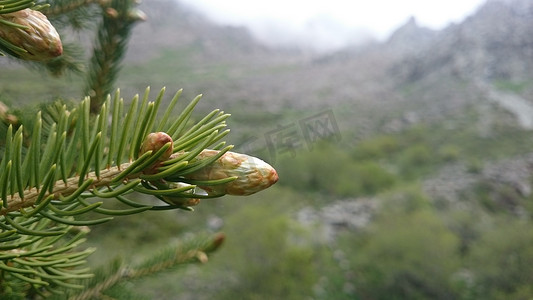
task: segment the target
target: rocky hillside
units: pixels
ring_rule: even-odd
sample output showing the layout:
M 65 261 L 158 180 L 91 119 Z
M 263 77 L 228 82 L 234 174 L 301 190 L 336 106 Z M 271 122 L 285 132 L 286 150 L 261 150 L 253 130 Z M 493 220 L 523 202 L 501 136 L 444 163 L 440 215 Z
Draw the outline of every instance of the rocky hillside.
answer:
M 269 112 L 275 123 L 280 111 L 339 109 L 339 125 L 359 128 L 362 135 L 368 130 L 398 130 L 413 123 L 442 118 L 462 110 L 466 105 L 482 106 L 488 103 L 503 103 L 503 107 L 512 111 L 530 111 L 527 97 L 533 90 L 528 83 L 533 76 L 531 72 L 533 65 L 533 3 L 526 0 L 491 0 L 463 22 L 436 32 L 419 26 L 413 18 L 402 26 L 384 43 L 373 43 L 319 56 L 292 50 L 273 49 L 259 43 L 245 28 L 216 25 L 199 13 L 174 0 L 153 0 L 142 2 L 141 7 L 149 19 L 135 28 L 128 51 L 127 66 L 118 84 L 124 90 L 142 91 L 148 85 L 184 87 L 187 94 L 203 93 L 230 110 L 243 104 L 252 105 L 256 111 Z M 528 124 L 528 117 L 522 114 L 518 117 Z M 507 97 L 506 93 L 517 94 L 520 98 Z
M 533 3 L 526 0 L 490 0 L 465 21 L 436 32 L 419 26 L 413 18 L 402 26 L 385 42 L 350 48 L 325 55 L 315 56 L 292 50 L 272 49 L 260 44 L 245 28 L 215 25 L 200 14 L 175 1 L 167 0 L 152 0 L 141 5 L 148 16 L 148 21 L 137 26 L 133 36 L 129 52 L 129 64 L 139 64 L 139 70 L 145 70 L 147 65 L 157 65 L 158 73 L 151 78 L 139 75 L 135 78 L 126 78 L 119 86 L 127 86 L 134 82 L 133 90 L 141 90 L 155 81 L 162 85 L 184 87 L 192 93 L 202 93 L 233 111 L 244 104 L 253 106 L 255 111 L 270 112 L 269 123 L 259 124 L 260 128 L 270 128 L 280 122 L 279 111 L 337 109 L 341 128 L 358 128 L 358 135 L 366 135 L 376 131 L 396 131 L 418 122 L 440 121 L 473 105 L 486 120 L 499 119 L 492 104 L 496 103 L 512 113 L 527 126 L 533 122 L 533 110 L 527 98 L 531 89 L 527 83 L 532 78 L 533 48 Z M 244 117 L 237 114 L 234 119 L 246 122 L 256 115 Z M 489 121 L 482 125 L 486 133 L 490 131 L 491 125 Z M 252 132 L 258 130 L 247 126 Z
M 409 37 L 399 44 L 406 46 L 414 41 L 418 47 L 412 47 L 413 51 L 396 67 L 407 81 L 414 81 L 433 73 L 458 77 L 467 80 L 478 78 L 485 80 L 524 80 L 532 77 L 533 63 L 533 24 L 531 20 L 533 16 L 533 2 L 525 0 L 490 0 L 474 14 L 461 23 L 449 27 L 444 30 L 433 35 L 430 43 L 418 41 Z M 402 28 L 392 37 L 391 42 L 406 28 Z M 428 34 L 419 31 L 417 35 L 418 39 Z
M 128 55 L 129 59 L 145 61 L 158 55 L 161 49 L 175 49 L 189 47 L 194 47 L 197 56 L 201 56 L 203 60 L 214 61 L 221 61 L 233 60 L 254 54 L 266 55 L 270 53 L 267 48 L 255 41 L 251 35 L 244 27 L 226 26 L 215 25 L 200 13 L 174 0 L 153 0 L 140 3 L 140 9 L 148 15 L 148 20 L 137 25 L 132 36 L 131 45 Z

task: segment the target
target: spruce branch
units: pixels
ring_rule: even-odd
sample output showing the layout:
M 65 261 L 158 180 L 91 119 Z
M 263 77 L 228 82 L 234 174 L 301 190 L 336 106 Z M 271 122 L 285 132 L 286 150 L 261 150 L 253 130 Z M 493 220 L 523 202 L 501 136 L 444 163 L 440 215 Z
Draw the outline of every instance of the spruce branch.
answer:
M 127 113 L 121 116 L 124 104 L 117 91 L 112 102 L 110 96 L 102 106 L 100 114 L 93 117 L 89 114 L 91 100 L 87 97 L 78 107 L 69 112 L 63 104 L 56 112 L 55 122 L 47 127 L 46 147 L 41 147 L 43 124 L 41 113 L 37 115 L 29 148 L 22 152 L 23 126 L 14 131 L 12 125 L 7 129 L 5 149 L 0 162 L 0 194 L 3 204 L 0 210 L 0 217 L 23 209 L 27 213 L 32 213 L 45 202 L 51 202 L 54 207 L 69 204 L 79 198 L 110 198 L 134 191 L 167 198 L 208 198 L 221 196 L 225 194 L 247 195 L 268 187 L 277 180 L 277 174 L 269 165 L 258 159 L 229 151 L 233 146 L 227 146 L 219 150 L 207 150 L 209 146 L 216 144 L 228 133 L 225 122 L 229 115 L 216 109 L 186 131 L 185 125 L 190 118 L 193 109 L 200 97 L 195 98 L 175 120 L 168 120 L 172 110 L 167 110 L 162 120 L 156 124 L 156 118 L 165 90 L 161 90 L 155 101 L 148 101 L 150 92 L 148 88 L 138 109 L 139 96 L 135 96 Z M 177 91 L 171 103 L 172 108 L 178 100 L 181 91 Z M 166 132 L 152 132 L 157 128 Z M 91 122 L 97 125 L 90 128 Z M 178 183 L 186 186 L 176 187 Z
M 0 211 L 0 289 L 5 282 L 10 291 L 18 291 L 13 285 L 49 296 L 60 288 L 79 289 L 84 287 L 74 281 L 92 276 L 83 265 L 83 260 L 93 250 L 75 251 L 85 233 L 81 228 L 110 221 L 113 216 L 139 213 L 148 210 L 182 209 L 189 210 L 202 199 L 220 197 L 226 194 L 247 195 L 265 189 L 277 181 L 277 174 L 273 168 L 261 160 L 242 154 L 230 152 L 231 146 L 224 147 L 223 137 L 228 133 L 225 121 L 230 115 L 216 109 L 188 128 L 195 104 L 201 99 L 198 95 L 180 114 L 173 113 L 182 91 L 176 93 L 160 121 L 157 117 L 166 89 L 161 90 L 154 101 L 149 101 L 149 87 L 141 100 L 138 95 L 132 99 L 129 109 L 124 113 L 124 102 L 118 90 L 112 99 L 109 95 L 95 116 L 90 114 L 90 101 L 88 97 L 72 110 L 67 110 L 65 105 L 54 105 L 45 119 L 42 112 L 37 114 L 27 148 L 23 145 L 24 128 L 9 126 L 6 133 L 6 141 L 0 165 L 0 197 L 2 204 Z M 124 197 L 133 192 L 151 195 L 161 200 L 161 205 L 141 203 Z M 116 210 L 105 208 L 104 204 L 113 198 L 130 207 Z M 203 251 L 187 252 L 179 261 L 204 258 Z M 157 267 L 130 272 L 129 277 L 141 276 L 150 270 L 157 271 Z M 217 150 L 207 149 L 214 144 Z M 73 230 L 79 232 L 71 238 Z M 89 212 L 97 213 L 87 217 Z
M 106 271 L 105 269 L 97 270 L 95 276 L 89 280 L 84 285 L 88 287 L 83 292 L 67 298 L 71 300 L 82 300 L 100 298 L 105 298 L 106 291 L 121 283 L 139 279 L 158 273 L 174 269 L 184 264 L 197 263 L 206 263 L 208 260 L 208 256 L 219 248 L 225 240 L 224 234 L 220 233 L 207 238 L 198 238 L 180 243 L 180 244 L 163 250 L 159 253 L 136 266 L 130 266 L 126 265 L 121 261 L 115 261 Z
M 38 113 L 32 122 L 9 122 L 0 124 L 0 128 L 5 134 L 5 139 L 0 145 L 0 296 L 7 299 L 60 298 L 77 294 L 82 299 L 104 296 L 109 289 L 124 281 L 136 279 L 189 262 L 205 262 L 208 254 L 220 246 L 224 236 L 216 236 L 199 244 L 187 243 L 171 249 L 153 259 L 134 267 L 117 264 L 114 271 L 95 275 L 86 267 L 86 258 L 95 250 L 81 248 L 90 226 L 110 221 L 116 216 L 135 214 L 148 210 L 191 209 L 202 200 L 227 195 L 248 195 L 264 189 L 278 181 L 277 173 L 271 166 L 254 157 L 232 152 L 223 140 L 228 133 L 225 121 L 230 115 L 216 109 L 191 126 L 192 112 L 201 97 L 196 97 L 177 114 L 175 109 L 182 91 L 176 93 L 159 119 L 165 90 L 161 90 L 154 101 L 150 101 L 150 88 L 142 97 L 136 96 L 126 104 L 118 91 L 111 98 L 110 93 L 118 73 L 130 33 L 135 23 L 146 18 L 133 0 L 61 0 L 35 3 L 28 0 L 0 0 L 0 52 L 44 66 L 56 76 L 66 69 L 81 70 L 79 61 L 73 58 L 70 44 L 65 44 L 66 55 L 61 55 L 64 45 L 56 31 L 41 10 L 60 25 L 65 24 L 75 29 L 91 23 L 96 17 L 101 18 L 91 59 L 85 91 L 86 98 L 72 109 L 58 102 Z M 160 205 L 135 199 L 139 193 L 161 200 Z M 112 209 L 106 206 L 111 201 L 120 202 L 124 208 Z M 0 118 L 9 120 L 9 116 L 0 106 Z
M 99 26 L 88 73 L 87 84 L 83 94 L 91 96 L 91 112 L 96 113 L 105 99 L 105 98 L 112 90 L 120 68 L 120 64 L 124 57 L 127 49 L 127 45 L 132 29 L 136 22 L 140 21 L 145 19 L 144 13 L 135 8 L 136 2 L 133 0 L 112 0 L 108 1 L 100 1 L 102 12 L 102 20 Z

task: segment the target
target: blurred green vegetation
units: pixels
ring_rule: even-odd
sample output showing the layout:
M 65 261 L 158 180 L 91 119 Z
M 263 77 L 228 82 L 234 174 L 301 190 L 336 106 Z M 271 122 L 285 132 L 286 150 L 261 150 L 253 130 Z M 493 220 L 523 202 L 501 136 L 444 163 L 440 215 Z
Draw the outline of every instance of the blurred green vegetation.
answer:
M 265 192 L 245 198 L 230 197 L 219 200 L 203 200 L 194 212 L 151 212 L 129 217 L 118 218 L 112 222 L 94 227 L 88 245 L 100 248 L 91 258 L 92 265 L 105 265 L 118 255 L 134 261 L 191 235 L 222 230 L 228 235 L 227 242 L 206 266 L 195 266 L 161 274 L 144 281 L 130 283 L 136 299 L 463 299 L 528 299 L 533 293 L 533 232 L 532 228 L 533 196 L 520 194 L 511 186 L 480 179 L 454 203 L 443 204 L 422 189 L 422 182 L 450 164 L 464 165 L 471 175 L 480 175 L 486 163 L 533 152 L 531 132 L 496 119 L 488 134 L 481 134 L 477 124 L 482 117 L 472 107 L 440 121 L 419 123 L 393 132 L 376 132 L 355 140 L 325 141 L 314 144 L 312 149 L 298 148 L 292 153 L 278 153 L 273 163 L 280 175 L 280 183 Z M 149 83 L 174 86 L 178 80 L 182 85 L 201 79 L 206 84 L 224 78 L 227 66 L 221 65 L 191 73 L 193 62 L 175 59 L 195 52 L 192 48 L 179 53 L 168 50 L 148 64 L 125 66 L 120 86 L 140 91 Z M 298 217 L 302 209 L 322 210 L 341 200 L 358 202 L 360 197 L 378 203 L 369 225 L 355 229 L 342 224 L 332 224 L 335 234 L 324 229 L 323 218 L 304 223 Z M 231 140 L 244 141 L 251 136 L 260 140 L 266 132 L 276 126 L 299 121 L 294 117 L 314 115 L 313 111 L 286 111 L 263 113 L 239 100 L 233 123 L 236 127 L 249 125 Z M 21 86 L 1 85 L 0 99 L 16 104 L 17 91 L 31 90 L 36 96 L 44 94 L 54 97 L 57 88 L 52 81 L 43 81 L 30 89 Z M 16 82 L 39 82 L 39 76 L 32 73 L 32 80 L 17 80 L 29 73 L 25 70 L 8 74 Z M 156 69 L 175 62 L 183 73 L 165 73 Z M 358 136 L 357 129 L 342 128 L 342 137 Z M 154 67 L 154 77 L 145 78 L 146 68 L 151 63 Z M 523 87 L 503 82 L 500 88 L 517 90 Z M 268 149 L 257 149 L 268 161 Z M 0 78 L 2 84 L 8 80 L 5 73 Z M 272 73 L 281 71 L 271 67 Z
M 451 283 L 452 276 L 459 266 L 459 257 L 456 253 L 458 246 L 458 238 L 430 211 L 416 211 L 408 214 L 397 214 L 390 216 L 382 216 L 369 228 L 365 235 L 355 239 L 355 249 L 354 254 L 351 258 L 355 275 L 355 287 L 361 299 L 452 299 L 454 295 Z M 354 241 L 347 240 L 348 245 Z
M 374 194 L 392 187 L 397 179 L 395 175 L 391 173 L 378 163 L 374 161 L 365 159 L 361 160 L 353 159 L 349 153 L 336 144 L 319 144 L 311 151 L 302 151 L 293 157 L 290 155 L 283 156 L 275 166 L 280 176 L 283 180 L 279 183 L 303 191 L 313 191 L 337 195 L 341 197 L 368 195 Z
M 520 81 L 506 80 L 500 79 L 502 80 L 495 80 L 493 83 L 495 87 L 501 90 L 516 93 L 520 93 L 524 91 L 531 83 L 527 81 Z
M 3 84 L 0 85 L 0 97 L 1 101 L 9 104 L 14 103 L 18 107 L 25 105 L 29 106 L 33 104 L 36 105 L 43 102 L 47 102 L 55 100 L 59 98 L 68 99 L 74 98 L 79 99 L 82 82 L 79 76 L 72 74 L 58 78 L 49 76 L 41 71 L 33 69 L 19 68 L 9 69 L 9 72 L 0 72 L 0 80 Z
M 514 214 L 515 207 L 524 207 L 526 216 L 532 213 L 531 197 L 521 195 L 505 184 L 498 185 L 481 180 L 459 198 L 461 205 L 442 205 L 422 190 L 421 181 L 451 163 L 470 165 L 475 159 L 483 168 L 482 162 L 497 158 L 527 153 L 528 149 L 515 143 L 484 149 L 489 140 L 512 141 L 525 134 L 522 130 L 510 127 L 489 137 L 461 134 L 452 138 L 446 130 L 438 128 L 438 124 L 425 124 L 396 133 L 376 135 L 360 141 L 353 147 L 347 146 L 347 141 L 318 143 L 310 150 L 304 148 L 280 155 L 275 163 L 281 178 L 280 184 L 264 193 L 243 199 L 235 198 L 202 202 L 195 213 L 144 214 L 135 218 L 125 218 L 109 224 L 114 227 L 103 236 L 97 228 L 94 239 L 104 253 L 117 247 L 129 249 L 138 247 L 141 253 L 146 253 L 176 237 L 185 237 L 187 233 L 214 230 L 207 225 L 212 218 L 223 220 L 222 230 L 228 235 L 227 243 L 206 266 L 192 266 L 187 269 L 160 275 L 145 282 L 134 283 L 139 295 L 145 295 L 146 299 L 405 299 L 527 299 L 533 291 L 533 272 L 530 267 L 533 256 L 533 237 L 530 220 Z M 380 205 L 370 224 L 361 229 L 339 228 L 336 238 L 325 235 L 320 223 L 306 224 L 299 221 L 297 215 L 302 208 L 309 207 L 319 210 L 332 204 L 338 199 L 354 199 L 358 197 L 371 197 Z M 506 205 L 511 200 L 513 207 Z

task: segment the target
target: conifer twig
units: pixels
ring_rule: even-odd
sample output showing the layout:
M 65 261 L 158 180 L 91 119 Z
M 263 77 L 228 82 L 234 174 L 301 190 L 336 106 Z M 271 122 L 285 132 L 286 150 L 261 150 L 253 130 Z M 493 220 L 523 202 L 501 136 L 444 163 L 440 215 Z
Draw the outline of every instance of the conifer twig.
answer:
M 120 64 L 124 57 L 127 49 L 127 45 L 132 29 L 136 22 L 144 20 L 144 14 L 134 8 L 135 1 L 131 0 L 112 0 L 101 2 L 102 14 L 102 20 L 99 26 L 88 73 L 87 84 L 83 94 L 91 96 L 91 112 L 96 113 L 107 96 L 112 90 L 120 69 Z
M 7 213 L 34 206 L 40 191 L 36 188 L 32 188 L 24 191 L 23 198 L 18 194 L 8 196 L 7 207 L 0 208 L 0 215 L 6 215 Z M 111 167 L 100 171 L 100 176 L 96 176 L 95 171 L 88 173 L 84 180 L 89 180 L 93 183 L 86 190 L 95 189 L 109 185 L 113 179 L 132 163 L 124 163 L 119 166 Z M 53 185 L 53 190 L 44 194 L 45 198 L 53 194 L 54 199 L 59 199 L 62 197 L 67 197 L 77 191 L 79 187 L 78 184 L 80 180 L 79 176 L 69 178 L 66 183 L 61 180 L 56 181 Z
M 225 239 L 225 234 L 219 233 L 201 242 L 197 241 L 193 243 L 189 242 L 164 250 L 155 257 L 148 260 L 136 267 L 126 266 L 122 265 L 116 266 L 109 273 L 93 279 L 90 287 L 79 294 L 69 298 L 69 300 L 85 300 L 104 295 L 105 291 L 121 282 L 139 279 L 157 273 L 172 269 L 180 265 L 197 262 L 205 264 L 208 260 L 208 255 L 215 251 L 221 246 Z

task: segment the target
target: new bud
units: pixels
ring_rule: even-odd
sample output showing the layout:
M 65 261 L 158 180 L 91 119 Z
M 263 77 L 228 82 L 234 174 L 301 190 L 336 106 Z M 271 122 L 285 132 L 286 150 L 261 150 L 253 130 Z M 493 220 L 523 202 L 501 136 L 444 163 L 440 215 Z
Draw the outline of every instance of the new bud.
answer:
M 40 12 L 28 8 L 16 12 L 0 15 L 0 19 L 23 26 L 19 27 L 2 24 L 0 22 L 0 37 L 10 43 L 27 51 L 14 53 L 21 59 L 38 61 L 46 61 L 61 55 L 63 51 L 62 44 L 60 37 L 56 30 L 48 20 L 46 16 Z
M 269 187 L 278 181 L 278 174 L 274 168 L 260 159 L 243 154 L 232 152 L 227 152 L 211 164 L 193 173 L 186 175 L 187 179 L 198 180 L 217 180 L 237 176 L 237 179 L 227 183 L 215 185 L 198 186 L 210 194 L 250 195 L 260 191 Z M 196 158 L 202 160 L 217 155 L 220 151 L 212 150 L 203 150 Z
M 158 161 L 164 161 L 168 159 L 172 155 L 173 149 L 173 140 L 169 135 L 164 132 L 158 132 L 154 133 L 150 133 L 145 139 L 142 144 L 139 152 L 139 156 L 151 150 L 153 155 L 166 144 L 170 142 L 171 144 L 169 148 L 162 154 Z

